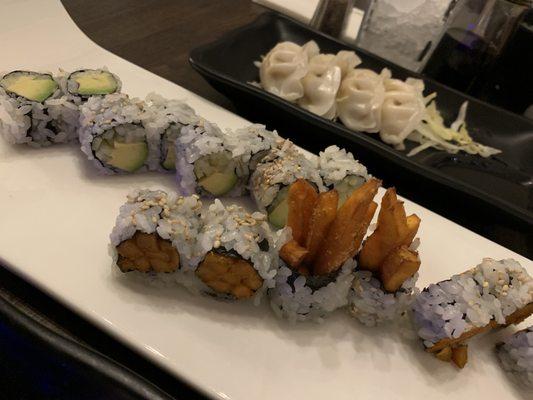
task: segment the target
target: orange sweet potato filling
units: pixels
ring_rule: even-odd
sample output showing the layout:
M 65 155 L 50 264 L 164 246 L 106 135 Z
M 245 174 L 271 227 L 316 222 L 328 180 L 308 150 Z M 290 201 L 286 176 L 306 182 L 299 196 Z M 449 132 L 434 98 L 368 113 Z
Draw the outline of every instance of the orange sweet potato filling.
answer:
M 133 237 L 124 241 L 117 246 L 118 258 L 117 264 L 123 272 L 133 271 L 148 272 L 152 271 L 157 272 L 175 272 L 179 267 L 180 258 L 177 251 L 168 240 L 163 239 L 156 233 L 148 234 L 141 232 L 136 232 Z
M 196 274 L 205 284 L 217 293 L 230 295 L 238 299 L 250 298 L 263 285 L 263 280 L 258 273 L 253 267 L 250 262 L 238 257 L 216 253 L 211 250 L 206 256 L 197 269 Z

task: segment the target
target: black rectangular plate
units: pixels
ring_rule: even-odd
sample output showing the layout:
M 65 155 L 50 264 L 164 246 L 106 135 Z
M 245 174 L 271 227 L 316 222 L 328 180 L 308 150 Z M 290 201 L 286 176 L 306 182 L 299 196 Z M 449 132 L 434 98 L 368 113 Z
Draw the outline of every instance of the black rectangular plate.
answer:
M 270 12 L 262 15 L 253 22 L 227 34 L 215 42 L 195 48 L 190 55 L 191 65 L 218 90 L 230 98 L 241 113 L 256 122 L 262 122 L 304 147 L 315 152 L 332 143 L 346 147 L 369 168 L 370 172 L 383 179 L 389 185 L 395 185 L 405 194 L 437 211 L 467 207 L 487 215 L 502 217 L 507 221 L 516 221 L 530 228 L 533 224 L 533 121 L 483 102 L 404 69 L 363 51 L 327 36 L 281 14 Z M 442 151 L 430 149 L 412 157 L 406 157 L 407 151 L 398 151 L 380 141 L 377 136 L 353 131 L 338 123 L 322 118 L 250 84 L 259 80 L 257 67 L 253 63 L 280 41 L 291 41 L 301 44 L 314 39 L 324 53 L 333 53 L 345 49 L 354 49 L 363 61 L 360 66 L 378 71 L 385 67 L 390 69 L 395 77 L 402 79 L 410 76 L 424 79 L 426 87 L 425 94 L 436 92 L 438 106 L 447 122 L 454 119 L 462 102 L 468 100 L 467 126 L 474 139 L 482 143 L 503 150 L 501 154 L 487 159 L 466 154 L 452 155 Z

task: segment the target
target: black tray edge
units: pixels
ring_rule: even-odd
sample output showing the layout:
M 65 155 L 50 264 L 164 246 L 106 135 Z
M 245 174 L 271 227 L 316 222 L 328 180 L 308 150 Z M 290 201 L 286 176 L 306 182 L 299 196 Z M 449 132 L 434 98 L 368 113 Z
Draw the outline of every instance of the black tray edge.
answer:
M 123 388 L 139 398 L 159 400 L 171 400 L 171 397 L 132 371 L 121 365 L 115 362 L 103 354 L 96 352 L 81 344 L 75 342 L 54 332 L 24 313 L 0 296 L 0 314 L 7 319 L 9 323 L 17 328 L 26 332 L 38 343 L 56 351 L 66 358 L 84 365 L 88 368 L 98 371 L 101 375 L 105 375 L 117 385 Z
M 392 158 L 396 162 L 401 162 L 409 171 L 434 181 L 451 189 L 456 190 L 467 196 L 474 197 L 478 200 L 488 204 L 525 223 L 533 226 L 533 213 L 512 203 L 488 194 L 474 186 L 454 180 L 439 172 L 425 168 L 421 168 L 418 164 L 408 158 L 404 158 L 388 145 L 371 139 L 367 134 L 361 133 L 354 135 L 352 131 L 340 126 L 343 138 L 354 141 L 359 145 L 372 146 L 374 151 L 385 157 Z M 214 70 L 201 63 L 199 55 L 204 51 L 216 46 L 220 43 L 240 34 L 252 26 L 264 20 L 275 18 L 282 18 L 305 28 L 328 39 L 336 41 L 343 46 L 351 48 L 361 53 L 370 54 L 353 46 L 352 46 L 313 29 L 302 23 L 291 18 L 273 11 L 269 11 L 257 17 L 254 21 L 226 33 L 214 41 L 194 48 L 189 54 L 189 62 L 193 68 L 202 75 L 255 95 L 272 104 L 279 104 L 314 121 L 317 126 L 329 126 L 333 123 L 259 88 L 239 82 L 225 74 Z M 530 123 L 529 119 L 493 105 L 474 98 L 452 88 L 446 87 L 451 91 L 455 92 L 468 100 L 473 100 L 500 112 L 507 114 L 515 118 L 520 118 Z M 435 81 L 399 67 L 403 70 L 408 72 L 411 76 L 421 78 L 427 81 Z M 369 56 L 382 60 L 378 56 L 371 55 Z M 437 82 L 441 86 L 445 86 Z
M 23 273 L 11 268 L 8 263 L 0 259 L 0 284 L 9 294 L 21 299 L 32 309 L 36 310 L 58 326 L 60 331 L 67 330 L 91 347 L 75 342 L 62 334 L 55 332 L 10 303 L 9 299 L 0 294 L 0 313 L 10 318 L 13 322 L 45 345 L 71 359 L 96 370 L 127 389 L 130 382 L 134 389 L 129 392 L 142 398 L 158 400 L 188 399 L 206 400 L 210 398 L 205 390 L 176 375 L 163 366 L 148 359 L 113 333 L 100 327 L 48 291 Z

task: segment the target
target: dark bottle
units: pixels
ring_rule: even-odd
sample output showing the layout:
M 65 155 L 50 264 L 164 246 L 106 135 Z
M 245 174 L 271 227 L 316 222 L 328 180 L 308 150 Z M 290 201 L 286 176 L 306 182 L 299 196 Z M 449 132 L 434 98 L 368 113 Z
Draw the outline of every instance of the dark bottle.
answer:
M 495 59 L 488 67 L 482 80 L 477 80 L 471 89 L 470 93 L 479 98 L 520 114 L 524 113 L 528 106 L 533 105 L 533 10 L 530 10 L 516 31 L 503 50 L 501 56 Z
M 469 92 L 483 67 L 490 62 L 487 51 L 488 43 L 484 38 L 470 31 L 459 28 L 451 28 L 444 34 L 424 68 L 422 73 L 440 82 L 464 92 Z
M 425 75 L 445 84 L 484 100 L 522 114 L 529 105 L 533 104 L 533 23 L 533 15 L 527 1 L 513 0 L 466 0 L 458 5 L 443 36 L 422 71 Z

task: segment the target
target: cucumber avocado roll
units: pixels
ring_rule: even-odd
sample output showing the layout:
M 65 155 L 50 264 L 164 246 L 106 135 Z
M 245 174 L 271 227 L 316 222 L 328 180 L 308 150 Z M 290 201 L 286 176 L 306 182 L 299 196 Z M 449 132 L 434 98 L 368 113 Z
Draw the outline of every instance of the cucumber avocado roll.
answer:
M 144 122 L 145 129 L 154 136 L 159 138 L 159 147 L 157 151 L 159 154 L 155 164 L 151 166 L 151 169 L 165 171 L 175 171 L 175 166 L 176 154 L 175 143 L 177 138 L 180 134 L 183 127 L 199 122 L 199 117 L 195 114 L 194 110 L 182 101 L 174 99 L 168 100 L 157 94 L 151 93 L 146 98 L 146 104 L 145 108 L 147 115 Z
M 143 104 L 139 99 L 131 99 L 125 94 L 113 94 L 102 97 L 93 97 L 81 106 L 81 112 L 79 136 L 82 150 L 94 163 L 100 171 L 107 174 L 120 173 L 130 173 L 148 169 L 151 159 L 158 156 L 153 151 L 154 145 L 142 124 Z
M 240 161 L 233 158 L 231 152 L 226 150 L 200 157 L 194 164 L 194 174 L 197 180 L 197 185 L 201 190 L 209 193 L 214 196 L 222 196 L 227 194 L 235 187 L 238 182 L 239 178 L 237 174 L 237 163 Z
M 246 186 L 249 174 L 246 167 L 243 163 L 242 157 L 236 156 L 228 148 L 226 136 L 217 126 L 201 119 L 197 124 L 184 127 L 176 141 L 176 165 L 178 189 L 182 195 L 189 195 L 195 193 L 211 197 L 224 196 L 240 196 L 246 193 Z
M 107 130 L 101 135 L 93 139 L 91 147 L 95 157 L 105 166 L 124 172 L 134 172 L 143 167 L 146 162 L 148 155 L 148 145 L 145 139 L 145 133 L 142 126 L 134 124 L 123 124 Z
M 118 77 L 105 69 L 82 69 L 69 74 L 64 81 L 64 91 L 74 96 L 78 96 L 82 98 L 86 98 L 97 95 L 106 95 L 119 92 L 121 88 L 121 83 Z
M 282 146 L 273 148 L 271 152 L 263 158 L 252 175 L 250 181 L 250 188 L 252 196 L 255 201 L 258 208 L 262 211 L 266 211 L 268 215 L 268 220 L 277 228 L 281 228 L 285 226 L 287 220 L 288 210 L 287 197 L 288 191 L 288 187 L 298 179 L 304 179 L 321 192 L 325 190 L 322 180 L 318 171 L 318 167 L 315 161 L 309 159 L 295 147 L 292 142 L 285 140 Z
M 6 93 L 14 97 L 21 97 L 29 101 L 34 102 L 42 103 L 53 95 L 58 89 L 58 84 L 50 74 L 40 73 L 28 71 L 14 71 L 5 75 L 0 81 L 0 86 L 4 89 Z
M 0 80 L 0 125 L 4 136 L 10 143 L 27 143 L 31 145 L 38 146 L 74 141 L 78 140 L 78 133 L 80 114 L 79 107 L 91 97 L 104 95 L 120 91 L 121 85 L 120 80 L 115 75 L 104 69 L 98 69 L 94 70 L 84 69 L 69 74 L 61 71 L 58 77 L 54 77 L 50 74 L 27 71 L 14 71 L 7 74 Z
M 58 84 L 51 74 L 28 71 L 13 71 L 3 76 L 0 80 L 0 131 L 7 141 L 11 143 L 25 143 L 36 147 L 69 141 L 72 137 L 71 131 L 62 124 L 62 114 L 57 112 L 56 103 L 62 99 Z M 65 118 L 71 120 L 72 110 Z
M 353 154 L 336 146 L 329 146 L 323 151 L 319 153 L 319 163 L 320 173 L 326 186 L 330 189 L 335 189 L 339 194 L 339 203 L 339 208 L 351 194 L 355 190 L 364 184 L 370 177 L 365 166 L 354 159 Z
M 264 125 L 257 124 L 253 124 L 233 131 L 228 131 L 226 137 L 227 144 L 226 146 L 234 155 L 242 158 L 242 161 L 250 174 L 254 171 L 261 160 L 268 155 L 271 149 L 280 147 L 283 143 L 283 139 L 278 135 L 276 131 L 270 131 L 266 129 Z

